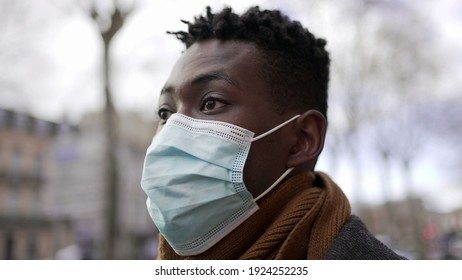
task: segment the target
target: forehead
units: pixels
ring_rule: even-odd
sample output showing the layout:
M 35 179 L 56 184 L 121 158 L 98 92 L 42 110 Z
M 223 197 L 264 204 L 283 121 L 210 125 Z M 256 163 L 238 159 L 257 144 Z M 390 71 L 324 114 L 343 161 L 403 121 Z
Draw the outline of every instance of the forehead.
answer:
M 165 86 L 179 86 L 188 82 L 196 76 L 208 73 L 222 71 L 228 74 L 240 84 L 250 83 L 255 82 L 260 77 L 259 70 L 259 56 L 257 47 L 252 43 L 236 41 L 229 41 L 210 40 L 202 42 L 198 42 L 189 47 L 178 60 L 175 65 Z

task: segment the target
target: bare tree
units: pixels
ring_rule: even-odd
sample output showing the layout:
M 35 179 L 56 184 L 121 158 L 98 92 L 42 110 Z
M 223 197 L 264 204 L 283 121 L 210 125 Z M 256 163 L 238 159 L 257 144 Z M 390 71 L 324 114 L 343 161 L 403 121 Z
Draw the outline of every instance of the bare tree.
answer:
M 381 181 L 391 181 L 390 165 L 392 161 L 401 162 L 404 176 L 407 180 L 406 187 L 411 188 L 413 184 L 411 176 L 414 162 L 418 159 L 422 140 L 421 133 L 415 122 L 415 104 L 423 103 L 429 100 L 430 86 L 424 82 L 430 77 L 437 78 L 433 56 L 428 54 L 433 51 L 431 44 L 432 30 L 429 23 L 417 12 L 416 7 L 404 1 L 361 0 L 336 2 L 324 0 L 323 5 L 330 6 L 331 17 L 323 19 L 330 25 L 337 26 L 339 30 L 333 30 L 333 36 L 342 36 L 338 46 L 332 49 L 332 66 L 331 108 L 334 107 L 336 117 L 331 119 L 330 129 L 337 129 L 329 134 L 335 136 L 335 141 L 326 141 L 326 149 L 344 154 L 348 160 L 351 171 L 355 205 L 362 205 L 363 179 L 369 168 L 362 161 L 365 147 L 372 144 L 383 164 Z M 381 182 L 382 190 L 386 201 L 389 197 L 389 183 Z M 416 223 L 414 228 L 416 240 L 421 237 L 419 230 L 421 222 Z M 387 220 L 394 220 L 393 209 L 388 208 Z M 424 248 L 416 243 L 416 249 L 419 255 L 423 255 Z M 391 125 L 382 125 L 388 118 L 393 120 Z M 308 6 L 315 8 L 322 4 Z M 370 129 L 376 125 L 378 129 Z
M 106 103 L 104 111 L 106 141 L 105 160 L 107 164 L 106 175 L 106 185 L 105 190 L 107 201 L 105 215 L 103 254 L 103 259 L 112 259 L 116 257 L 117 240 L 120 232 L 118 208 L 117 203 L 119 200 L 119 191 L 118 168 L 117 155 L 118 137 L 117 115 L 111 91 L 111 77 L 110 73 L 111 69 L 110 49 L 112 41 L 117 34 L 123 27 L 126 19 L 134 9 L 134 1 L 130 7 L 123 6 L 119 1 L 113 1 L 113 8 L 111 12 L 106 11 L 104 12 L 96 6 L 96 0 L 89 5 L 88 11 L 92 19 L 97 23 L 104 46 L 103 60 L 104 94 Z

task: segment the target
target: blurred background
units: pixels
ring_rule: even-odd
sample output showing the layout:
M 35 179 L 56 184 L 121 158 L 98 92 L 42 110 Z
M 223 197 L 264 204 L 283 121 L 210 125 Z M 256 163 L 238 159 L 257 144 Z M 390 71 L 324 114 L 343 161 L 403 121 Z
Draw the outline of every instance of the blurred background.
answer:
M 228 4 L 240 13 L 252 5 L 279 9 L 308 28 L 319 37 L 327 39 L 332 61 L 329 106 L 329 129 L 325 147 L 317 168 L 330 174 L 349 197 L 354 213 L 362 218 L 375 235 L 393 249 L 411 259 L 462 259 L 462 2 L 455 0 L 355 0 L 335 1 L 331 0 L 167 1 L 130 0 L 0 0 L 0 259 L 154 259 L 157 255 L 157 232 L 145 208 L 146 197 L 139 185 L 145 152 L 154 134 L 158 94 L 183 48 L 182 44 L 166 32 L 186 29 L 180 19 L 190 20 L 204 12 L 206 4 L 216 11 Z

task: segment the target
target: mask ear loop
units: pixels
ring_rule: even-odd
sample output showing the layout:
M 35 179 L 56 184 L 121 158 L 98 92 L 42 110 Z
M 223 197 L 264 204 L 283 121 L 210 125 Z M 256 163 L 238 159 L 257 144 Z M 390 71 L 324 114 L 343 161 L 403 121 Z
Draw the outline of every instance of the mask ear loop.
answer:
M 252 142 L 256 141 L 272 133 L 281 128 L 292 121 L 296 119 L 301 115 L 299 114 L 297 115 L 296 115 L 290 119 L 284 122 L 268 131 L 258 136 L 251 139 L 251 143 Z
M 288 169 L 270 186 L 270 187 L 262 193 L 255 199 L 253 200 L 256 202 L 263 197 L 268 193 L 284 179 L 294 168 L 295 167 L 292 167 Z
M 271 186 L 262 193 L 255 199 L 254 200 L 255 202 L 262 198 L 263 197 L 268 193 L 284 179 L 294 168 L 295 167 L 291 167 L 284 172 Z M 251 142 L 257 141 L 258 140 L 268 135 L 281 128 L 292 121 L 296 119 L 301 115 L 299 114 L 293 117 L 270 130 L 256 137 L 252 138 Z

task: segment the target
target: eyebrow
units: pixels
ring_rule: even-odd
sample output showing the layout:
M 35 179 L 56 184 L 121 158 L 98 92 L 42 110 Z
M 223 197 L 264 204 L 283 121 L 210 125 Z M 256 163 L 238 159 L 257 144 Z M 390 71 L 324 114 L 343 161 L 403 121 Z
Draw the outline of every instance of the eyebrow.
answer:
M 202 74 L 199 75 L 193 78 L 190 83 L 191 86 L 194 86 L 205 83 L 215 80 L 223 80 L 230 84 L 231 85 L 239 87 L 239 83 L 233 78 L 225 72 L 223 71 L 213 71 L 215 72 L 210 72 Z
M 200 74 L 192 79 L 190 83 L 190 86 L 196 86 L 207 83 L 208 82 L 216 80 L 222 80 L 234 86 L 239 87 L 239 83 L 235 79 L 225 72 L 223 71 L 214 71 L 212 72 L 211 72 Z M 161 89 L 161 95 L 166 93 L 170 93 L 174 91 L 174 87 L 172 86 L 167 85 Z
M 162 95 L 167 93 L 171 93 L 173 90 L 174 92 L 174 90 L 173 86 L 164 86 L 161 90 L 160 95 Z

